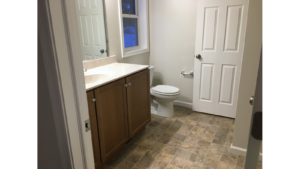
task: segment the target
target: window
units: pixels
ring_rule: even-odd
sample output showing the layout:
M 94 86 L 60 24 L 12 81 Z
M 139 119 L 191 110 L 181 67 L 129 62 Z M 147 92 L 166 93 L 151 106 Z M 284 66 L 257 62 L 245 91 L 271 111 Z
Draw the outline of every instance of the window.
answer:
M 122 35 L 122 41 L 121 39 L 122 47 L 122 57 L 126 57 L 146 52 L 149 52 L 148 41 L 148 0 L 119 0 L 120 2 L 120 27 L 121 25 L 120 31 Z

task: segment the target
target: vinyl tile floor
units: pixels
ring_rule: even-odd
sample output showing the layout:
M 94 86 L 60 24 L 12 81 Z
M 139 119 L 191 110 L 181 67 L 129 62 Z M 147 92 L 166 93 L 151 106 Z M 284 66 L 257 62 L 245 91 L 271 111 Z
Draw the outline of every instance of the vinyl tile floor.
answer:
M 228 151 L 232 142 L 234 127 L 234 119 L 211 115 L 203 113 L 195 112 L 190 109 L 178 106 L 174 106 L 175 116 L 167 118 L 154 115 L 151 115 L 151 122 L 147 125 L 145 130 L 137 135 L 129 142 L 125 146 L 117 155 L 104 166 L 104 169 L 177 169 L 181 168 L 186 169 L 244 169 L 245 156 L 234 155 Z M 262 168 L 262 163 L 259 162 L 257 169 Z

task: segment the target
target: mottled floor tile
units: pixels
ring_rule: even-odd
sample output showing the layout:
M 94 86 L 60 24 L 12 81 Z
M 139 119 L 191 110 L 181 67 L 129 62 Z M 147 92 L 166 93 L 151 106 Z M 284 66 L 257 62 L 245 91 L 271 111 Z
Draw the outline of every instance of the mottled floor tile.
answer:
M 201 122 L 198 121 L 195 125 L 195 126 L 200 127 L 204 127 L 204 128 L 209 124 Z
M 124 159 L 132 152 L 125 149 L 123 149 L 118 153 L 117 153 L 115 157 L 118 158 L 122 158 Z
M 237 156 L 232 154 L 223 154 L 221 158 L 221 162 L 222 161 L 229 164 L 234 165 L 235 165 L 237 160 Z
M 160 154 L 160 152 L 156 151 L 149 151 L 151 150 L 147 151 L 147 154 L 146 152 L 144 156 L 149 158 L 156 159 Z
M 184 169 L 200 169 L 202 167 L 202 163 L 195 162 L 187 161 L 184 167 Z
M 190 116 L 189 119 L 190 120 L 197 122 L 200 117 L 196 116 Z
M 185 137 L 187 138 L 183 141 L 190 144 L 196 144 L 199 140 L 199 139 L 191 137 Z
M 215 132 L 207 129 L 206 128 L 200 136 L 199 139 L 202 140 L 210 142 L 214 139 Z
M 170 154 L 171 155 L 175 155 L 176 151 L 177 153 L 178 148 L 167 145 L 166 145 L 162 151 L 162 153 Z
M 182 127 L 182 129 L 189 130 L 189 131 L 193 129 L 192 128 L 194 127 L 194 125 L 188 124 L 184 124 Z
M 218 169 L 234 169 L 234 165 L 229 164 L 221 161 L 219 164 Z
M 107 164 L 108 166 L 115 167 L 121 163 L 124 159 L 120 158 L 117 158 L 115 157 L 111 159 Z
M 240 156 L 240 154 L 237 158 L 237 164 L 236 165 L 240 167 L 244 167 L 245 159 L 245 157 L 244 156 Z
M 151 134 L 146 138 L 149 140 L 153 141 L 153 142 L 157 141 L 160 137 L 160 135 L 155 134 Z
M 155 142 L 152 138 L 152 140 L 148 139 L 145 139 L 138 145 L 141 146 L 148 148 L 152 146 Z
M 206 158 L 203 162 L 203 166 L 207 168 L 213 169 L 217 169 L 219 165 L 220 161 L 215 159 Z
M 136 152 L 143 155 L 148 151 L 149 147 L 145 147 L 145 146 L 138 145 L 133 151 L 134 152 Z
M 224 146 L 223 146 L 216 144 L 212 143 L 210 146 L 210 147 L 207 153 L 206 158 L 212 158 L 220 160 L 223 152 Z
M 233 119 L 229 118 L 225 118 L 221 120 L 221 123 L 232 124 L 233 123 Z
M 227 137 L 227 134 L 225 133 L 220 132 L 216 132 L 216 133 L 212 142 L 212 143 L 221 144 L 219 145 L 224 145 L 226 141 Z
M 131 168 L 134 169 L 148 169 L 144 167 L 136 164 Z
M 147 157 L 148 156 L 145 156 L 141 158 L 137 163 L 137 164 L 146 168 L 149 168 L 152 164 L 153 162 L 154 164 L 155 159 Z
M 159 138 L 158 142 L 165 144 L 168 144 L 170 142 L 171 138 L 172 137 L 163 136 Z
M 185 150 L 191 152 L 192 152 L 193 148 L 194 150 L 195 145 L 193 144 L 188 143 L 184 142 L 183 142 L 180 147 L 180 149 Z
M 202 132 L 200 133 L 201 132 L 191 131 L 188 136 L 196 139 L 200 139 L 201 137 Z
M 205 158 L 205 155 L 200 155 L 193 153 L 190 155 L 189 161 L 194 162 L 202 163 Z
M 160 161 L 155 161 L 151 166 L 150 168 L 153 169 L 165 169 L 166 168 L 168 164 Z
M 115 169 L 131 169 L 135 164 L 129 161 L 123 161 L 122 163 L 118 165 Z
M 183 135 L 188 136 L 190 134 L 191 130 L 181 128 L 181 129 L 177 131 L 177 133 Z
M 188 159 L 190 157 L 191 153 L 192 152 L 181 149 L 178 149 L 178 150 L 175 155 L 177 157 L 183 158 L 184 159 Z
M 176 133 L 172 138 L 172 139 L 180 141 L 184 141 L 186 137 L 187 136 Z
M 157 142 L 153 144 L 152 147 L 151 146 L 149 150 L 154 151 L 156 151 L 161 152 L 164 148 L 166 145 L 162 143 L 158 142 Z
M 175 166 L 179 168 L 183 168 L 187 161 L 188 160 L 182 159 L 184 158 L 174 157 L 170 163 L 170 164 Z
M 131 152 L 133 153 L 130 153 L 126 159 L 128 161 L 132 161 L 130 162 L 136 163 L 142 158 L 143 154 L 140 154 L 136 152 Z
M 205 127 L 202 127 L 194 126 L 192 129 L 193 132 L 196 132 L 201 134 L 205 129 Z
M 187 120 L 185 124 L 192 125 L 192 126 L 196 125 L 197 121 L 191 120 Z
M 180 169 L 177 167 L 169 164 L 166 168 L 167 169 Z
M 174 156 L 172 155 L 167 154 L 163 153 L 160 154 L 160 155 L 156 160 L 166 163 L 168 163 L 172 160 Z
M 164 136 L 169 137 L 173 137 L 176 133 L 176 132 L 168 130 L 167 129 L 163 135 Z
M 172 169 L 177 169 L 181 168 L 188 169 L 225 169 L 229 168 L 242 169 L 245 162 L 245 157 L 235 155 L 229 152 L 233 137 L 234 127 L 234 119 L 207 114 L 198 112 L 194 112 L 190 109 L 178 106 L 174 106 L 174 110 L 175 116 L 166 118 L 151 114 L 152 121 L 145 127 L 145 130 L 139 133 L 128 143 L 124 147 L 120 152 L 103 167 L 103 169 Z M 257 167 L 258 169 L 262 169 L 262 165 L 260 162 Z
M 182 142 L 177 140 L 171 139 L 168 144 L 168 145 L 178 148 L 181 146 Z
M 205 123 L 205 124 L 209 123 L 210 119 L 209 118 L 205 118 L 201 117 L 198 119 L 198 123 Z

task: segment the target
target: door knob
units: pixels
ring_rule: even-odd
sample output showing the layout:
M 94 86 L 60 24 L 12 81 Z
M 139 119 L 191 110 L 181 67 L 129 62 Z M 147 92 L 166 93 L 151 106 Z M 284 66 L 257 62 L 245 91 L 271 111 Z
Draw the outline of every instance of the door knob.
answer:
M 201 59 L 201 55 L 199 54 L 198 53 L 195 57 L 198 59 Z
M 103 48 L 102 50 L 99 51 L 103 54 L 105 52 Z
M 249 101 L 250 105 L 253 105 L 254 100 L 254 96 L 253 96 L 251 97 L 250 97 Z

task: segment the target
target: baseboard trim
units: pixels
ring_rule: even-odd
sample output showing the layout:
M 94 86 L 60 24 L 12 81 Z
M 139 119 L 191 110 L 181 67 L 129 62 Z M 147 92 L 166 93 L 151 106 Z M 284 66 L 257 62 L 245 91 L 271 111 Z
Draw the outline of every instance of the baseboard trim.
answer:
M 182 106 L 183 107 L 192 108 L 192 103 L 185 102 L 176 100 L 172 103 L 175 105 Z
M 234 154 L 244 156 L 246 156 L 247 149 L 244 149 L 239 147 L 233 146 L 231 143 L 230 150 L 229 151 Z M 263 156 L 261 152 L 259 156 L 259 161 L 262 161 L 262 156 Z

